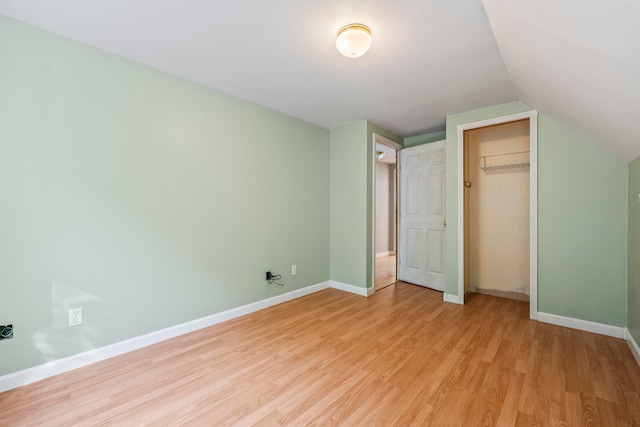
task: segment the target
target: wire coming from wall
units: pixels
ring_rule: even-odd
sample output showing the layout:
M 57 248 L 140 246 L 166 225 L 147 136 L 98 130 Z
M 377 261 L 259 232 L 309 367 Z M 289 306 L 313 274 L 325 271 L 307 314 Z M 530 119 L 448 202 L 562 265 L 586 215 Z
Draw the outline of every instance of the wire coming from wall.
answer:
M 284 287 L 284 284 L 277 282 L 282 279 L 282 275 L 275 275 L 268 271 L 266 273 L 267 286 L 266 291 L 266 297 L 281 295 L 279 291 L 278 293 L 278 289 Z
M 13 326 L 11 325 L 8 325 L 4 326 L 0 326 L 0 340 L 3 339 L 9 339 L 13 338 Z

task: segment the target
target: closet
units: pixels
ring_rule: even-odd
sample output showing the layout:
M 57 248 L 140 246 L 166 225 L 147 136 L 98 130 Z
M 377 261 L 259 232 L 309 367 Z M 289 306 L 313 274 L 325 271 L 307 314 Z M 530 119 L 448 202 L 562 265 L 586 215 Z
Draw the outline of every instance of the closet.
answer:
M 475 292 L 525 301 L 529 301 L 530 289 L 530 148 L 529 119 L 525 119 L 476 129 L 464 130 L 464 281 L 465 292 Z

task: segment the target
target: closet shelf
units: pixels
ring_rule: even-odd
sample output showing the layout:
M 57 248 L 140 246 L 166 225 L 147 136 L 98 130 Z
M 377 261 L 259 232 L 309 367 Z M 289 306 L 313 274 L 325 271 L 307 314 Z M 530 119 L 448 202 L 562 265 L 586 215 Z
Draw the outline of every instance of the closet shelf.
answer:
M 508 172 L 513 171 L 513 172 L 530 170 L 530 154 L 529 150 L 524 152 L 520 152 L 494 155 L 482 156 L 480 159 L 480 168 L 486 172 Z

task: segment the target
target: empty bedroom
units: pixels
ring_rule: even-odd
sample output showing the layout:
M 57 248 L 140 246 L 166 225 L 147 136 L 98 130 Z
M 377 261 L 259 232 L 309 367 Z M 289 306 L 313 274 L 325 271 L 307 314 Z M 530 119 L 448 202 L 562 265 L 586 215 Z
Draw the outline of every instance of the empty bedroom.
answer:
M 629 0 L 612 3 L 585 1 L 411 0 L 400 2 L 346 0 L 206 2 L 0 0 L 0 426 L 260 425 L 427 426 L 458 425 L 640 425 L 640 134 L 635 123 L 640 96 L 639 3 Z

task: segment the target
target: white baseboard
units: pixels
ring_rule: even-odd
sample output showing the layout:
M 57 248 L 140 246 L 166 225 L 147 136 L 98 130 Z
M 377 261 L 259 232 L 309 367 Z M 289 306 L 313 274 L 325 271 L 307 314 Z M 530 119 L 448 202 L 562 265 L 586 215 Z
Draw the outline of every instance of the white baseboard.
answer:
M 589 321 L 566 317 L 558 315 L 540 312 L 538 312 L 538 321 L 542 322 L 571 328 L 586 331 L 618 338 L 624 338 L 624 328 Z
M 120 355 L 201 329 L 211 326 L 254 312 L 320 291 L 332 287 L 331 282 L 327 281 L 249 304 L 154 332 L 127 340 L 74 355 L 0 377 L 0 393 L 15 388 L 94 363 Z
M 449 294 L 445 292 L 444 294 L 443 292 L 443 300 L 446 302 L 458 304 L 462 305 L 464 304 L 463 297 L 461 297 L 457 295 Z
M 625 327 L 624 330 L 624 337 L 632 353 L 638 364 L 639 366 L 640 364 L 640 348 L 634 338 L 631 334 L 629 330 Z
M 396 255 L 396 252 L 394 251 L 388 251 L 384 252 L 381 252 L 376 254 L 375 256 L 376 258 L 383 257 L 391 255 Z
M 368 288 L 364 288 L 335 281 L 330 281 L 330 287 L 336 289 L 348 292 L 367 297 L 373 294 L 375 291 L 374 287 Z

